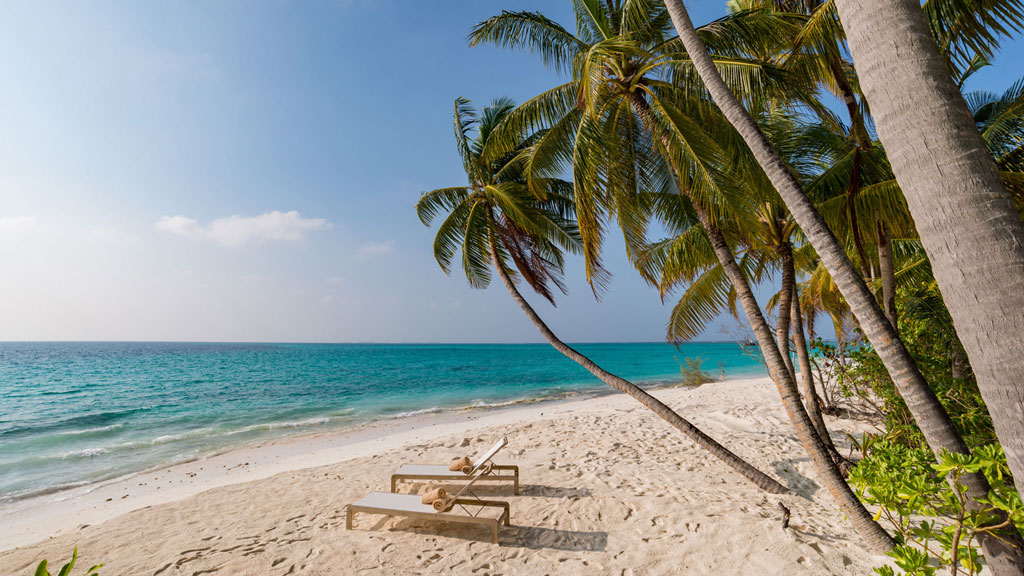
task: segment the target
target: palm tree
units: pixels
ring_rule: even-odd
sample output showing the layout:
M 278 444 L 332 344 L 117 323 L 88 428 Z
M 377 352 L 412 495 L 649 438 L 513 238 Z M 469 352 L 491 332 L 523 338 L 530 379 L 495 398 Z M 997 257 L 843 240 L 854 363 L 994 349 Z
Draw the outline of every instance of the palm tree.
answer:
M 686 341 L 702 333 L 710 322 L 726 308 L 736 317 L 737 293 L 724 272 L 724 268 L 713 252 L 703 228 L 693 215 L 685 222 L 674 221 L 680 214 L 687 215 L 685 210 L 662 211 L 669 219 L 664 223 L 676 236 L 651 244 L 643 250 L 635 264 L 643 277 L 658 288 L 663 298 L 677 286 L 687 285 L 670 314 L 667 339 L 676 342 Z M 789 354 L 788 341 L 792 327 L 797 355 L 801 363 L 801 376 L 808 415 L 832 460 L 844 468 L 847 463 L 836 450 L 827 431 L 817 400 L 810 368 L 808 351 L 804 340 L 796 286 L 796 257 L 793 247 L 793 237 L 798 230 L 777 201 L 757 202 L 753 207 L 757 215 L 757 226 L 751 230 L 730 229 L 726 236 L 739 238 L 731 244 L 739 257 L 737 263 L 746 277 L 758 283 L 768 280 L 772 269 L 781 272 L 782 289 L 767 305 L 779 307 L 776 336 L 784 360 Z M 790 359 L 785 366 L 795 381 L 796 376 Z M 685 204 L 683 196 L 673 195 L 677 202 Z
M 511 126 L 550 124 L 551 141 L 539 141 L 527 166 L 527 180 L 562 170 L 571 159 L 574 178 L 574 195 L 588 273 L 599 265 L 602 217 L 609 212 L 616 212 L 631 254 L 644 231 L 641 189 L 674 189 L 684 194 L 751 325 L 799 440 L 815 464 L 819 476 L 860 534 L 875 549 L 886 550 L 894 546 L 891 537 L 875 522 L 845 482 L 800 401 L 799 390 L 741 268 L 719 226 L 721 220 L 747 215 L 745 210 L 729 211 L 728 206 L 742 201 L 744 186 L 729 174 L 734 147 L 724 147 L 714 136 L 716 114 L 692 77 L 693 66 L 665 35 L 667 14 L 648 1 L 577 0 L 578 35 L 536 13 L 505 13 L 479 24 L 471 35 L 471 42 L 488 41 L 512 47 L 526 46 L 541 54 L 548 63 L 574 70 L 570 93 L 563 86 L 535 98 L 509 117 Z M 723 46 L 720 62 L 736 85 L 757 86 L 762 93 L 784 96 L 784 91 L 770 83 L 774 72 L 772 65 L 740 56 L 742 39 L 750 46 L 763 46 L 779 35 L 782 22 L 765 15 L 752 15 L 749 21 L 721 21 L 704 31 L 709 40 Z
M 965 93 L 965 99 L 977 127 L 999 169 L 1004 185 L 1013 197 L 1019 211 L 1024 215 L 1024 77 L 1000 95 L 985 91 L 976 91 Z
M 885 145 L 942 292 L 975 373 L 982 396 L 989 408 L 1018 490 L 1024 491 L 1024 369 L 1024 284 L 1024 222 L 999 176 L 998 168 L 976 128 L 931 32 L 925 15 L 916 2 L 903 3 L 837 0 L 836 5 L 847 32 L 849 46 L 860 73 L 861 86 L 871 105 L 881 141 Z M 893 57 L 893 53 L 914 54 L 913 58 Z
M 853 67 L 843 56 L 846 37 L 833 0 L 747 0 L 744 7 L 748 9 L 758 8 L 807 16 L 806 21 L 792 48 L 786 64 L 813 78 L 822 89 L 831 92 L 846 104 L 851 128 L 845 137 L 853 161 L 845 193 L 849 230 L 862 267 L 867 271 L 868 267 L 863 238 L 876 237 L 883 310 L 893 326 L 897 326 L 893 273 L 890 223 L 883 212 L 858 215 L 854 208 L 859 202 L 858 192 L 861 184 L 870 184 L 864 178 L 860 163 L 885 156 L 879 146 L 872 142 L 866 123 L 866 102 L 855 87 L 859 84 Z M 959 87 L 969 76 L 985 65 L 998 48 L 1000 35 L 1021 27 L 1023 3 L 1019 0 L 926 0 L 922 7 L 933 35 Z M 823 125 L 834 124 L 831 111 L 821 115 Z M 871 278 L 875 277 L 872 265 Z
M 526 150 L 544 137 L 542 133 L 522 138 L 511 148 L 495 135 L 495 129 L 513 108 L 508 100 L 500 100 L 485 109 L 478 119 L 466 100 L 458 99 L 455 104 L 455 134 L 460 155 L 469 180 L 466 186 L 440 189 L 425 193 L 417 204 L 417 212 L 425 225 L 429 225 L 439 213 L 449 213 L 438 229 L 434 245 L 435 258 L 446 272 L 450 272 L 456 253 L 461 247 L 463 268 L 471 286 L 484 289 L 490 281 L 492 266 L 515 301 L 547 341 L 555 348 L 612 387 L 632 397 L 760 488 L 771 493 L 782 494 L 790 491 L 734 454 L 638 386 L 605 370 L 558 338 L 522 295 L 516 285 L 516 278 L 522 278 L 539 294 L 553 303 L 551 284 L 565 292 L 561 279 L 565 249 L 576 253 L 580 246 L 576 224 L 572 220 L 571 184 L 557 179 L 535 179 L 531 194 L 521 174 Z
M 700 37 L 697 33 L 681 0 L 665 0 L 669 13 L 683 43 L 705 85 L 729 122 L 737 129 L 768 176 L 847 300 L 863 331 L 881 358 L 931 448 L 938 453 L 943 449 L 964 454 L 969 453 L 968 448 L 901 342 L 842 248 L 810 201 L 804 194 L 801 186 L 754 121 L 722 79 Z M 973 499 L 988 493 L 982 475 L 972 475 L 964 478 Z M 986 553 L 994 562 L 1005 556 L 994 549 L 1000 544 L 993 538 L 991 543 L 992 551 L 986 548 Z M 1010 426 L 1024 427 L 1019 408 L 1024 405 L 1024 397 L 1017 395 L 1017 421 Z M 1024 433 L 1008 439 L 1024 451 Z M 1024 339 L 1024 318 L 1018 318 L 1017 339 Z M 1004 417 L 1015 410 L 1012 405 L 1001 409 Z M 836 0 L 842 16 L 843 0 Z M 882 51 L 876 51 L 881 59 L 889 57 Z M 1015 309 L 1018 316 L 1024 313 L 1023 307 Z M 880 38 L 874 38 L 880 45 L 888 45 Z M 1019 217 L 1013 212 L 1017 225 L 1021 225 Z M 846 9 L 856 12 L 851 3 Z M 903 53 L 913 51 L 908 45 Z M 1017 478 L 1018 488 L 1024 480 Z M 920 12 L 915 2 L 914 11 Z

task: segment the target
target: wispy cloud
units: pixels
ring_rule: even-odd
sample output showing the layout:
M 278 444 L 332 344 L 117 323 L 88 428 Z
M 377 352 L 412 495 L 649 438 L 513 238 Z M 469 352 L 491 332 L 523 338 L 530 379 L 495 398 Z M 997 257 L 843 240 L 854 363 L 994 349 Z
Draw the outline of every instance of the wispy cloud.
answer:
M 387 242 L 385 243 L 366 243 L 359 247 L 356 252 L 356 257 L 360 260 L 364 260 L 375 257 L 384 255 L 393 252 L 394 248 L 394 242 Z
M 19 233 L 35 229 L 38 224 L 37 218 L 30 216 L 18 216 L 16 217 L 6 217 L 0 218 L 0 233 Z
M 206 226 L 200 225 L 196 220 L 183 216 L 165 216 L 155 223 L 156 229 L 180 236 L 204 238 L 229 247 L 238 247 L 254 241 L 297 241 L 305 237 L 307 233 L 331 228 L 331 222 L 322 218 L 303 218 L 298 211 L 283 212 L 273 211 L 250 217 L 235 215 L 214 220 Z

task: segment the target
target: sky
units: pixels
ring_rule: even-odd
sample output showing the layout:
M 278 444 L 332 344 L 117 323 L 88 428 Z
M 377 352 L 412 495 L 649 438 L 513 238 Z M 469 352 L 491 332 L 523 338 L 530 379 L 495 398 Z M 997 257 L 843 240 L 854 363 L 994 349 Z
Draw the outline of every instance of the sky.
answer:
M 413 206 L 422 191 L 466 182 L 450 130 L 453 99 L 462 95 L 481 105 L 503 95 L 521 102 L 561 80 L 529 54 L 467 45 L 466 35 L 474 24 L 503 10 L 539 10 L 572 28 L 569 1 L 472 0 L 238 0 L 163 2 L 69 2 L 6 2 L 0 34 L 0 340 L 294 341 L 299 342 L 533 342 L 541 338 L 497 281 L 487 290 L 471 290 L 461 275 L 445 276 L 431 255 L 433 232 L 418 221 Z M 610 289 L 596 302 L 585 282 L 578 260 L 567 268 L 569 291 L 554 308 L 539 298 L 529 297 L 554 330 L 567 341 L 657 341 L 663 339 L 670 307 L 628 267 L 620 242 L 611 234 L 605 259 L 614 275 Z M 1002 91 L 1024 74 L 1021 41 L 1015 40 L 968 87 Z M 724 1 L 688 2 L 698 25 L 725 14 Z M 734 320 L 720 319 L 700 339 L 727 340 L 737 333 Z M 772 288 L 760 287 L 762 302 Z

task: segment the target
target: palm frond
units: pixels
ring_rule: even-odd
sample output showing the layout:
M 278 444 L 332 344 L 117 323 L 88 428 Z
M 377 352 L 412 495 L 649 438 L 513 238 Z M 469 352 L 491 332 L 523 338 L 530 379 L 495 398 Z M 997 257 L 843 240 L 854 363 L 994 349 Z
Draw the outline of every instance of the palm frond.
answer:
M 476 25 L 469 34 L 469 42 L 471 46 L 487 43 L 510 49 L 525 49 L 540 56 L 543 63 L 559 72 L 570 72 L 577 54 L 587 48 L 583 42 L 559 24 L 536 12 L 516 12 L 504 11 L 499 15 L 492 17 Z

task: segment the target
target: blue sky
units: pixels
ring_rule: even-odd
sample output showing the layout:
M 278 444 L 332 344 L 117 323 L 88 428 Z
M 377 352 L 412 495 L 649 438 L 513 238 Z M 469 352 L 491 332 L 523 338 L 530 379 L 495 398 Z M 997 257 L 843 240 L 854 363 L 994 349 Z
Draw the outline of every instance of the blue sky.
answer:
M 8 2 L 0 26 L 0 230 L 0 340 L 122 340 L 481 342 L 537 341 L 539 337 L 499 284 L 484 291 L 470 290 L 461 276 L 445 277 L 431 257 L 432 231 L 420 225 L 412 207 L 421 191 L 465 182 L 451 137 L 451 101 L 460 94 L 482 104 L 499 95 L 522 101 L 559 81 L 530 55 L 465 44 L 470 26 L 504 9 L 539 10 L 570 26 L 569 2 L 364 0 L 292 1 L 225 0 L 216 2 Z M 570 292 L 555 309 L 533 298 L 557 332 L 570 341 L 652 341 L 662 339 L 669 308 L 626 265 L 620 245 L 610 241 L 607 259 L 616 277 L 601 303 L 592 298 L 576 261 L 568 269 Z M 1003 56 L 972 81 L 972 87 L 1001 91 L 1024 74 L 1024 64 L 1007 56 L 1024 48 L 1017 40 L 1004 48 Z M 724 1 L 689 2 L 698 24 L 724 14 Z M 704 339 L 727 339 L 725 320 L 707 331 Z

